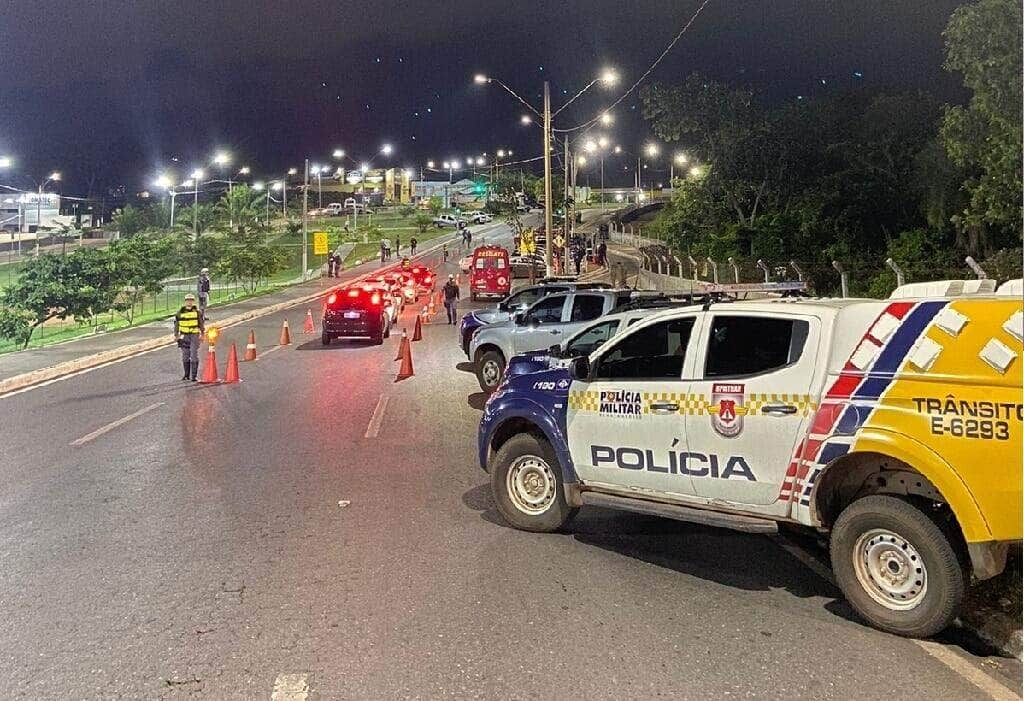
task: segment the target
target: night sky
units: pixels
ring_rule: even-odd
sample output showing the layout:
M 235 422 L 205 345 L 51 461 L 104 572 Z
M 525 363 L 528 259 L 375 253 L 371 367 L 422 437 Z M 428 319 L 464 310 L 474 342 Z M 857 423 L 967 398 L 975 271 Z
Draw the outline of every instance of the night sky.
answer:
M 512 2 L 467 1 L 372 3 L 317 0 L 296 1 L 7 0 L 0 9 L 0 154 L 16 157 L 14 173 L 0 175 L 0 183 L 22 185 L 56 167 L 65 174 L 64 193 L 122 183 L 139 190 L 177 157 L 179 176 L 223 147 L 258 176 L 299 165 L 304 156 L 325 161 L 338 146 L 359 160 L 371 159 L 384 141 L 395 145 L 390 161 L 377 155 L 374 164 L 419 167 L 424 162 L 512 148 L 519 157 L 540 154 L 539 129 L 520 125 L 521 106 L 499 88 L 473 85 L 473 74 L 483 72 L 499 77 L 539 106 L 542 80 L 552 80 L 555 107 L 607 66 L 617 69 L 622 78 L 616 91 L 593 90 L 560 116 L 556 126 L 569 126 L 590 118 L 634 81 L 692 15 L 701 0 Z M 958 78 L 942 70 L 942 30 L 958 1 L 713 0 L 649 80 L 672 82 L 696 70 L 727 82 L 748 85 L 779 101 L 861 86 L 898 90 L 926 89 L 944 100 L 962 99 Z M 649 134 L 635 96 L 619 106 L 609 137 L 633 153 Z M 621 173 L 625 160 L 607 171 Z

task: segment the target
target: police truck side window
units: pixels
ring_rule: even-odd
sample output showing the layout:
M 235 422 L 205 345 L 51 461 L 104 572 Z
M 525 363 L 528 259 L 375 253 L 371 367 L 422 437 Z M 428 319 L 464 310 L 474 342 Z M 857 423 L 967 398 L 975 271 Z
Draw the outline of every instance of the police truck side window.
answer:
M 588 355 L 603 343 L 613 336 L 619 325 L 619 321 L 613 320 L 600 323 L 583 332 L 567 345 L 566 352 L 567 357 L 572 357 Z
M 547 323 L 556 323 L 561 321 L 562 311 L 565 301 L 565 297 L 548 297 L 539 302 L 531 308 L 526 317 L 527 322 L 540 324 Z
M 809 331 L 808 321 L 765 317 L 716 316 L 711 329 L 704 374 L 705 378 L 736 377 L 760 374 L 784 367 L 799 360 Z
M 574 322 L 593 320 L 601 316 L 604 308 L 604 297 L 597 295 L 578 294 L 574 296 L 570 320 Z
M 622 339 L 600 359 L 595 375 L 595 379 L 680 379 L 686 351 L 694 323 L 694 316 L 662 321 L 634 332 Z

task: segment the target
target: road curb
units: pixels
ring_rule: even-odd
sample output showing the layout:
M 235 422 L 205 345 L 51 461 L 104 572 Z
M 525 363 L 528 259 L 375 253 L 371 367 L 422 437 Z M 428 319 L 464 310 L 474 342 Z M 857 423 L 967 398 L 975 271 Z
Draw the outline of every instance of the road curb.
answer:
M 171 334 L 63 362 L 50 366 L 11 377 L 0 381 L 0 398 L 13 392 L 61 377 L 127 358 L 173 344 L 174 340 Z M 276 313 L 297 305 L 307 303 L 343 286 L 355 284 L 366 278 L 377 274 L 380 270 L 371 270 L 350 279 L 292 300 L 288 300 L 231 316 L 212 324 L 218 328 L 224 328 L 236 325 L 252 319 Z M 419 252 L 409 260 L 418 259 L 442 247 L 446 242 L 442 241 Z

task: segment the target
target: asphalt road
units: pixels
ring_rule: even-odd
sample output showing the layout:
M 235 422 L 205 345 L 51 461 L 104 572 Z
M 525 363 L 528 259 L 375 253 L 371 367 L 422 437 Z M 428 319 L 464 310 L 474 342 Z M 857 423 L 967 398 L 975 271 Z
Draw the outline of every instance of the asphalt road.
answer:
M 883 634 L 858 623 L 832 586 L 778 540 L 598 509 L 584 509 L 566 533 L 539 535 L 515 531 L 500 521 L 475 458 L 475 429 L 484 399 L 442 314 L 413 347 L 415 377 L 395 383 L 397 337 L 380 347 L 338 342 L 325 349 L 316 335 L 301 335 L 304 307 L 224 331 L 222 339 L 241 344 L 254 327 L 262 355 L 242 368 L 242 384 L 200 387 L 181 382 L 177 349 L 156 351 L 0 400 L 0 670 L 0 698 L 169 698 L 252 699 L 281 698 L 355 698 L 837 698 L 1000 698 L 1021 681 L 1018 663 L 974 654 L 951 640 L 923 644 Z M 292 346 L 275 348 L 283 317 L 295 332 Z

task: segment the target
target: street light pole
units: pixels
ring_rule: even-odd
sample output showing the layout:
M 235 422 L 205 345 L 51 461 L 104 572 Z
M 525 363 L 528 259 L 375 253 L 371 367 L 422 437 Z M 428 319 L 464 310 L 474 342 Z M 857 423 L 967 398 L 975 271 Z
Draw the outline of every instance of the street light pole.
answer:
M 193 177 L 194 193 L 193 220 L 193 232 L 194 240 L 198 240 L 198 184 L 199 176 Z
M 307 224 L 309 177 L 309 160 L 305 158 L 303 200 L 302 223 L 302 280 L 306 279 L 308 263 L 308 248 L 307 243 L 308 229 Z
M 551 117 L 550 90 L 549 82 L 545 80 L 543 95 L 543 149 L 545 185 L 545 257 L 546 273 L 548 277 L 552 276 L 552 227 L 553 217 L 552 198 L 551 143 L 552 128 Z

